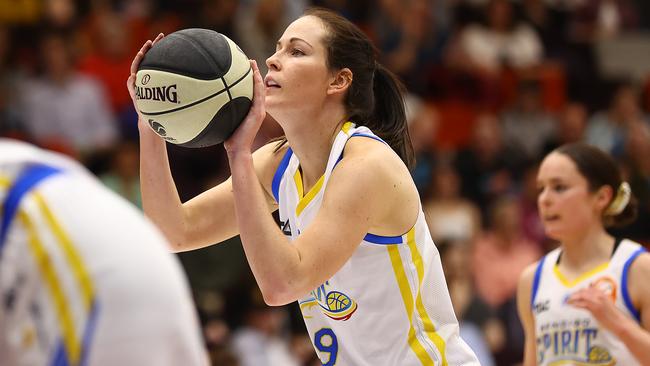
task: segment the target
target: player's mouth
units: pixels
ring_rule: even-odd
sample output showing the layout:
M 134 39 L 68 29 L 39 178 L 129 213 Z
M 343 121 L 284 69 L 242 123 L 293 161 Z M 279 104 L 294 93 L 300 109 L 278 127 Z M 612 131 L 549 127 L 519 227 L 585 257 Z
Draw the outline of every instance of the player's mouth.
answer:
M 265 79 L 265 85 L 267 89 L 270 88 L 281 88 L 281 87 L 272 77 L 268 76 Z
M 543 217 L 544 222 L 555 222 L 559 221 L 561 217 L 559 215 L 555 214 L 544 214 Z

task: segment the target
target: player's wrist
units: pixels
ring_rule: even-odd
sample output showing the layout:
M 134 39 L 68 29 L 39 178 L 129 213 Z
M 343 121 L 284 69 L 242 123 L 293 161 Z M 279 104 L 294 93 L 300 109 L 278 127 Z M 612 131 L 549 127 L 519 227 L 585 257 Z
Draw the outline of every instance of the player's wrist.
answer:
M 625 339 L 629 338 L 629 335 L 633 332 L 633 328 L 637 325 L 627 317 L 621 316 L 618 321 L 614 322 L 614 326 L 611 330 L 618 338 L 624 341 Z

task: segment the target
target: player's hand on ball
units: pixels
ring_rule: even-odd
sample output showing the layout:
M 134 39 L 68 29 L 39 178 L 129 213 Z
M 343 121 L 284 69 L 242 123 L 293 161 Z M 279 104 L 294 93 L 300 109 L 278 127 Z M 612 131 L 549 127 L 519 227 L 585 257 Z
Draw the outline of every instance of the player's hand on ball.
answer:
M 224 142 L 224 147 L 230 156 L 239 152 L 251 153 L 253 142 L 260 128 L 262 123 L 266 116 L 265 105 L 265 87 L 264 82 L 257 65 L 256 61 L 250 60 L 251 66 L 253 70 L 253 79 L 254 83 L 253 92 L 253 102 L 250 111 L 244 120 L 229 139 Z
M 135 103 L 136 99 L 135 94 L 135 87 L 136 75 L 139 66 L 146 52 L 155 44 L 163 38 L 165 34 L 160 33 L 153 41 L 149 40 L 146 41 L 136 55 L 133 60 L 130 69 L 130 74 L 127 80 L 127 87 L 135 109 L 137 113 L 138 110 L 137 106 Z M 138 113 L 139 117 L 140 117 L 139 111 Z M 139 121 L 143 119 L 139 118 Z

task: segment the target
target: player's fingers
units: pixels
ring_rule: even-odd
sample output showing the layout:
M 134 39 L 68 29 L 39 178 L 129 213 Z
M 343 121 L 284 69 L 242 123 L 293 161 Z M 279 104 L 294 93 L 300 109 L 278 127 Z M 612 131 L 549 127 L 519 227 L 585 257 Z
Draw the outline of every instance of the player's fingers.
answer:
M 265 93 L 263 79 L 260 72 L 256 62 L 257 61 L 251 60 L 251 65 L 253 73 L 254 89 L 254 98 L 253 103 L 257 106 L 263 105 L 263 97 Z
M 134 58 L 131 65 L 131 73 L 133 73 L 137 72 L 137 69 L 144 56 L 144 54 L 149 50 L 147 49 L 151 48 L 152 42 L 151 40 L 147 40 L 143 45 Z
M 128 78 L 127 81 L 127 88 L 131 94 L 132 90 L 133 92 L 135 82 L 136 74 L 132 72 Z
M 257 90 L 258 101 L 257 99 L 258 106 L 258 110 L 261 118 L 264 118 L 266 114 L 265 109 L 265 87 L 263 78 L 260 72 L 256 61 L 253 61 L 254 69 L 254 79 L 255 87 Z
M 163 38 L 164 38 L 165 35 L 163 33 L 159 33 L 152 43 L 152 47 L 154 45 Z

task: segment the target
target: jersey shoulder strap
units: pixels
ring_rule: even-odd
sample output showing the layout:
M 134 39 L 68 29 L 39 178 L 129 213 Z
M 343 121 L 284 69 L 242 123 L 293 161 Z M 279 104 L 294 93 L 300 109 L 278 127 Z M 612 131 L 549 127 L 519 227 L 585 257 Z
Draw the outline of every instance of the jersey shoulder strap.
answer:
M 53 175 L 60 173 L 60 169 L 41 164 L 32 164 L 24 169 L 8 190 L 1 207 L 2 216 L 0 224 L 0 257 L 4 246 L 9 228 L 15 216 L 22 199 L 29 191 L 45 179 Z

